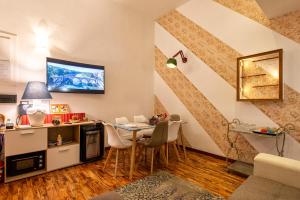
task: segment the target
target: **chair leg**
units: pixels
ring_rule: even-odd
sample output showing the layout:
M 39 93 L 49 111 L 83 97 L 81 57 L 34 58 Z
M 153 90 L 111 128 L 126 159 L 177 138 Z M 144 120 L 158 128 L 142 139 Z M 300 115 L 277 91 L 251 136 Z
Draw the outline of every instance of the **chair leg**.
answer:
M 143 151 L 142 153 L 143 149 L 142 148 L 144 147 L 141 146 L 136 149 L 139 149 L 140 147 L 140 150 L 138 150 L 138 153 L 136 161 L 135 168 L 137 171 L 140 162 L 141 162 L 143 155 Z
M 130 170 L 130 166 L 131 152 L 131 148 L 129 148 L 127 149 L 128 157 L 128 177 L 129 175 Z
M 147 162 L 147 148 L 145 148 L 145 152 L 143 153 L 145 153 L 145 157 L 143 158 L 145 159 L 144 162 L 146 166 Z
M 119 153 L 119 149 L 117 149 L 116 155 L 116 159 L 115 168 L 114 176 L 116 179 L 117 174 L 118 162 Z
M 154 148 L 151 148 L 151 175 L 153 172 L 153 168 L 154 154 Z
M 176 142 L 173 142 L 174 151 L 175 151 L 178 161 L 180 161 L 180 158 L 178 150 L 176 144 Z
M 125 149 L 122 149 L 123 165 L 123 169 L 125 173 L 126 160 L 125 157 Z
M 163 160 L 166 165 L 167 165 L 166 153 L 165 149 L 165 145 L 162 145 L 160 148 L 160 153 Z
M 103 169 L 103 173 L 108 163 L 111 158 L 113 150 L 112 146 L 109 150 L 105 163 Z
M 166 163 L 168 167 L 169 155 L 169 146 L 168 148 L 169 144 L 168 143 L 164 146 L 166 146 Z
M 183 132 L 182 128 L 182 124 L 181 124 L 179 129 L 180 133 L 181 143 L 184 154 L 184 159 L 187 159 L 187 155 L 186 148 L 184 141 Z

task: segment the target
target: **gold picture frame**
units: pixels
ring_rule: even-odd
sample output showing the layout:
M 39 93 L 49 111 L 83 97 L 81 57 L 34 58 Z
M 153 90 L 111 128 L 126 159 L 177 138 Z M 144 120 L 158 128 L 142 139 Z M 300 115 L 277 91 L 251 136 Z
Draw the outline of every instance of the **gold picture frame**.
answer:
M 283 100 L 283 51 L 281 48 L 276 50 L 270 51 L 252 55 L 237 58 L 237 101 L 248 101 Z

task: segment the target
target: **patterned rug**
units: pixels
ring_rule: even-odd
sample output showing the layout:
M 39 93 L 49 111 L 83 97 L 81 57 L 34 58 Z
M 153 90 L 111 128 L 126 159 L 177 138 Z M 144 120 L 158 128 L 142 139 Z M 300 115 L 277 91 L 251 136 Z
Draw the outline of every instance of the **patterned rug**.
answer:
M 159 171 L 159 172 L 122 187 L 115 190 L 115 192 L 119 193 L 123 200 L 167 200 L 165 199 L 174 200 L 223 200 L 223 197 L 216 196 L 205 190 L 191 183 L 181 179 L 165 171 Z

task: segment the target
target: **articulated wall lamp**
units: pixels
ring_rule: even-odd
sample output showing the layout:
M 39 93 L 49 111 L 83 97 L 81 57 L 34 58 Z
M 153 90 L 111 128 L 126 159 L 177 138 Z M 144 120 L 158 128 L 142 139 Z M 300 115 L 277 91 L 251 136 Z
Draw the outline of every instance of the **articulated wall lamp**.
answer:
M 168 59 L 166 64 L 168 68 L 176 68 L 177 66 L 177 60 L 174 58 L 180 54 L 181 58 L 183 63 L 186 63 L 187 61 L 187 59 L 184 55 L 182 50 L 181 50 L 177 52 L 173 57 Z

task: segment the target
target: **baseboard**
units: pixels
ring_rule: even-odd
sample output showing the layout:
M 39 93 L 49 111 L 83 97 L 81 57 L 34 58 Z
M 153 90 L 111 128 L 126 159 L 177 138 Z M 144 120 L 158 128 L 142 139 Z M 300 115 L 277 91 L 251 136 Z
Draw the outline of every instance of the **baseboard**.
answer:
M 186 147 L 186 149 L 190 151 L 199 153 L 209 156 L 222 160 L 225 160 L 226 162 L 226 157 L 218 155 L 204 151 L 197 149 L 195 149 L 191 147 Z M 229 163 L 230 162 L 234 162 L 235 160 L 228 158 Z

